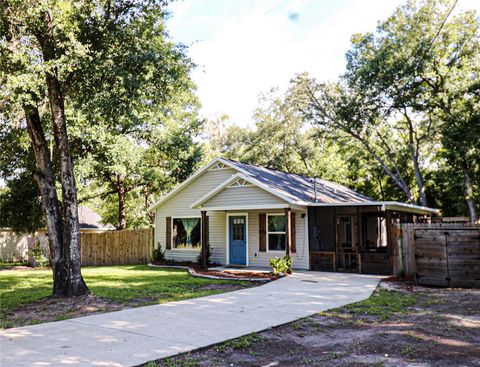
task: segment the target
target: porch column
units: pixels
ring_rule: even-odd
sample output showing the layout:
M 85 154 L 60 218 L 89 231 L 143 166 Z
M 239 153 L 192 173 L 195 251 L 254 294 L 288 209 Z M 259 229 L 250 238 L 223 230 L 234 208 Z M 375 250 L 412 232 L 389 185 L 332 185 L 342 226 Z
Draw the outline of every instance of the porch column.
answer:
M 292 223 L 291 208 L 285 208 L 285 232 L 286 230 L 285 243 L 286 255 L 289 256 L 291 255 L 291 241 L 292 227 Z
M 208 244 L 209 240 L 208 237 L 207 220 L 206 211 L 201 211 L 201 235 L 200 239 L 201 249 L 201 266 L 206 269 L 208 265 L 207 262 L 207 258 Z

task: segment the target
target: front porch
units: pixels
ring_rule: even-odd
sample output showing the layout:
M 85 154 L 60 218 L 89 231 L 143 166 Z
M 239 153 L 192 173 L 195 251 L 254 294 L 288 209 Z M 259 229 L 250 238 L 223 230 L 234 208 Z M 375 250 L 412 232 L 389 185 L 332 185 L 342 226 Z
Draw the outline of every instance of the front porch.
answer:
M 401 254 L 399 253 L 396 232 L 402 223 L 410 223 L 427 220 L 428 212 L 422 212 L 422 210 L 399 206 L 381 205 L 324 206 L 313 206 L 308 208 L 309 224 L 310 269 L 318 271 L 353 272 L 367 274 L 378 274 L 383 275 L 398 274 L 401 270 L 401 263 L 398 258 Z
M 237 269 L 242 268 L 253 269 L 261 271 L 270 270 L 269 259 L 277 256 L 282 257 L 286 255 L 295 257 L 299 245 L 302 249 L 303 259 L 308 258 L 305 246 L 306 242 L 304 237 L 305 229 L 305 212 L 291 207 L 270 207 L 251 209 L 237 209 L 231 208 L 216 208 L 212 210 L 200 210 L 200 225 L 201 231 L 200 251 L 203 268 L 207 266 L 207 251 L 210 251 L 212 260 L 225 266 Z M 303 261 L 294 261 L 294 267 L 308 269 L 308 264 Z

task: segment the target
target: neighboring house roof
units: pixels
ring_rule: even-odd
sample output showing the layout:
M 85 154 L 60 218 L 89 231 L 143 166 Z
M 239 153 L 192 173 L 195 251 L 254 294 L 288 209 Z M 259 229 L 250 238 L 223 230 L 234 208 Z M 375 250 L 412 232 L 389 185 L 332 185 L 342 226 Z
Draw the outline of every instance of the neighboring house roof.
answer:
M 113 229 L 115 228 L 111 223 L 104 224 L 102 221 L 102 217 L 91 209 L 85 206 L 79 206 L 78 208 L 80 228 L 85 229 L 95 229 L 99 228 L 106 229 Z
M 290 204 L 306 206 L 362 205 L 379 205 L 385 208 L 398 209 L 403 208 L 408 211 L 427 214 L 440 212 L 437 210 L 408 204 L 393 202 L 379 202 L 344 186 L 333 182 L 285 172 L 223 158 L 216 158 L 200 169 L 153 205 L 148 210 L 154 210 L 171 197 L 206 171 L 220 163 L 234 169 L 239 172 L 194 202 L 191 207 L 199 208 L 205 202 L 236 180 L 243 179 L 281 198 Z

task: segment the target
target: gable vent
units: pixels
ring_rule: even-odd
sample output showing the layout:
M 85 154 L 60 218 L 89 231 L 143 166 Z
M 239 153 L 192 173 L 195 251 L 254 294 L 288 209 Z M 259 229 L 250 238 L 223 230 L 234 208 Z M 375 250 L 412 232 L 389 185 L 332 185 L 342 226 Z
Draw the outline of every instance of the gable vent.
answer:
M 236 181 L 227 187 L 229 187 L 230 188 L 241 187 L 250 186 L 254 186 L 248 182 L 247 181 L 243 179 L 240 179 Z
M 218 163 L 214 165 L 214 166 L 209 169 L 211 170 L 213 170 L 224 169 L 228 167 L 224 164 L 220 162 L 218 162 Z

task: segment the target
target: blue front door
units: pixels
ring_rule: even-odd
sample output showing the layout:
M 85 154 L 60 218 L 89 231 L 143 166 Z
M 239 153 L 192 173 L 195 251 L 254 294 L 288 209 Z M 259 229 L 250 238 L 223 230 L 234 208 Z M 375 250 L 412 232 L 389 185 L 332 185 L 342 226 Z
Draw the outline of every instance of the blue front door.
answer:
M 235 265 L 246 265 L 246 216 L 229 216 L 229 242 L 230 264 Z

